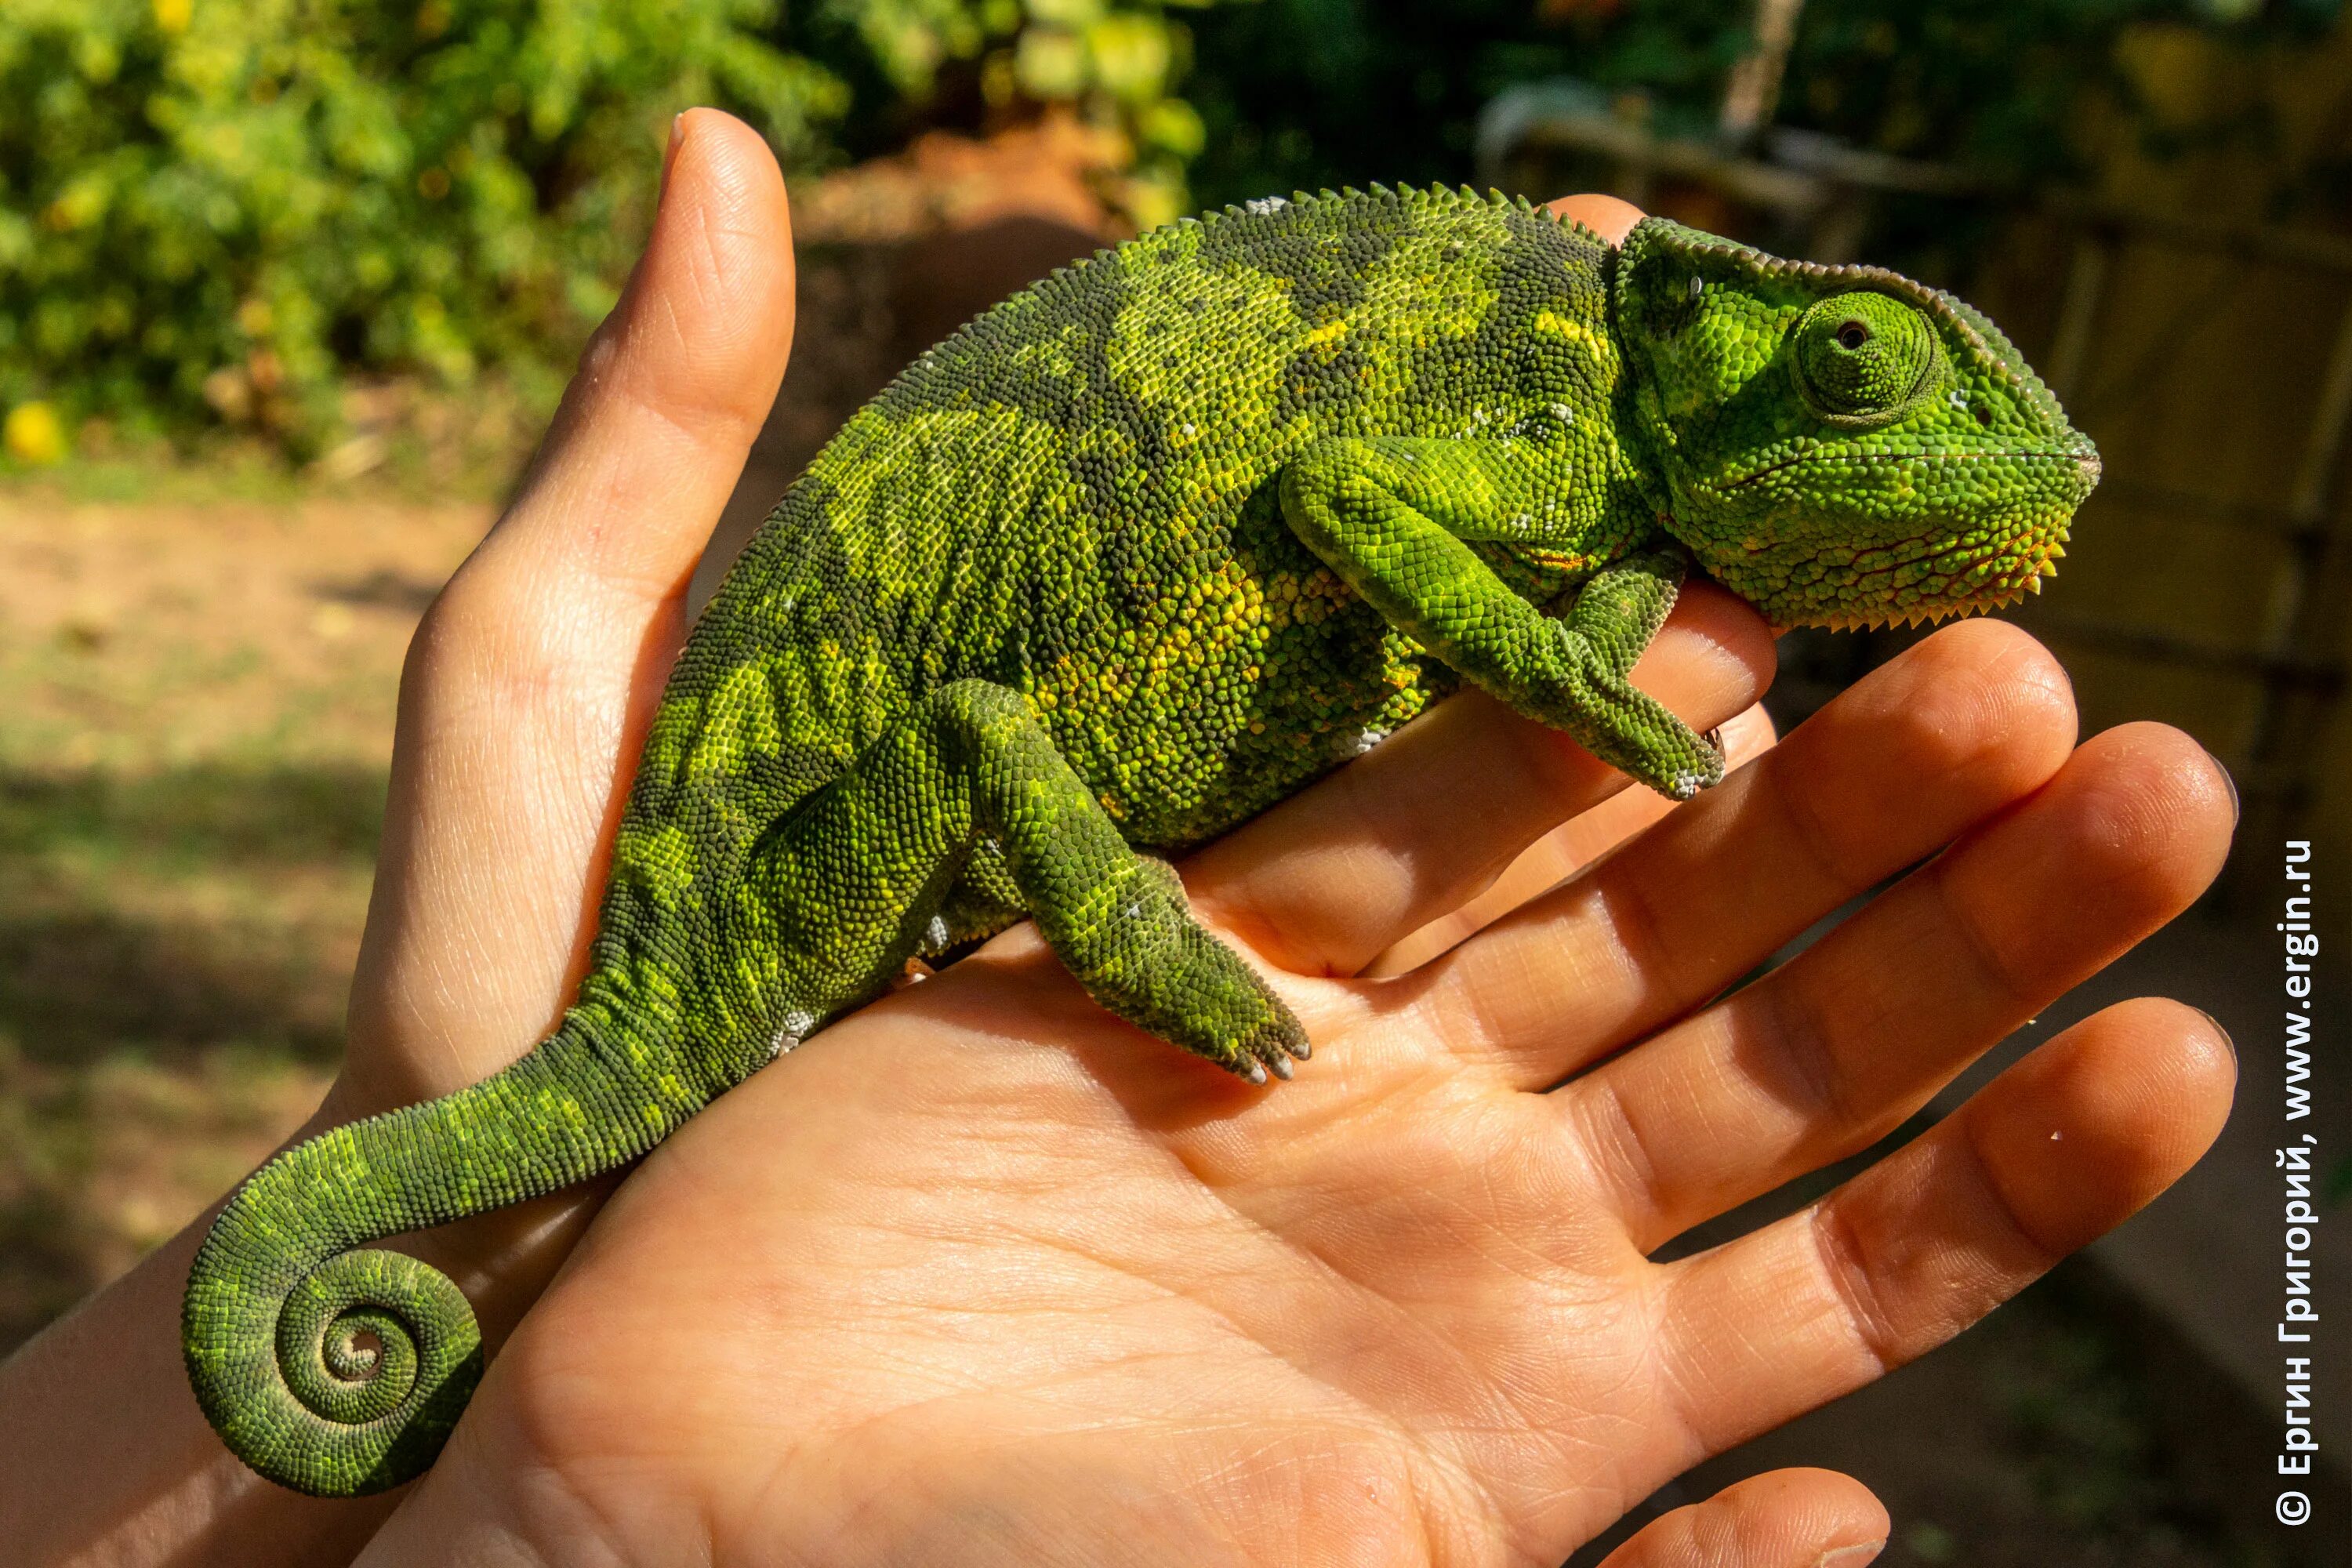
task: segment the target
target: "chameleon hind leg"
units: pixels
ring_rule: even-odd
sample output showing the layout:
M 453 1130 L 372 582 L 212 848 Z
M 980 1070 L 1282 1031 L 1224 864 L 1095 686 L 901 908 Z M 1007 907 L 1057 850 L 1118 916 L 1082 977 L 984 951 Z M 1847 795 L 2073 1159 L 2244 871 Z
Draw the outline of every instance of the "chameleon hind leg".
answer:
M 1678 548 L 1632 552 L 1599 567 L 1563 617 L 1549 618 L 1516 595 L 1465 544 L 1469 540 L 1570 549 L 1580 542 L 1561 474 L 1505 442 L 1433 438 L 1328 439 L 1307 448 L 1285 469 L 1279 492 L 1286 521 L 1304 542 L 1381 615 L 1475 684 L 1522 714 L 1565 731 L 1604 762 L 1676 800 L 1688 798 L 1723 778 L 1722 752 L 1630 682 L 1630 672 L 1675 604 L 1686 565 Z
M 1193 919 L 1174 870 L 1130 847 L 1018 693 L 992 682 L 967 679 L 935 689 L 837 778 L 769 830 L 751 854 L 729 937 L 739 962 L 761 966 L 744 976 L 794 1037 L 886 984 L 909 955 L 950 936 L 940 913 L 970 867 L 994 893 L 1014 892 L 1052 949 L 1092 997 L 1118 1016 L 1255 1082 L 1290 1074 L 1290 1058 L 1308 1055 L 1303 1028 L 1245 961 Z
M 955 884 L 950 888 L 933 922 L 928 928 L 917 956 L 926 957 L 974 944 L 1025 917 L 1027 905 L 1007 866 L 1002 844 L 985 837 L 974 845 Z

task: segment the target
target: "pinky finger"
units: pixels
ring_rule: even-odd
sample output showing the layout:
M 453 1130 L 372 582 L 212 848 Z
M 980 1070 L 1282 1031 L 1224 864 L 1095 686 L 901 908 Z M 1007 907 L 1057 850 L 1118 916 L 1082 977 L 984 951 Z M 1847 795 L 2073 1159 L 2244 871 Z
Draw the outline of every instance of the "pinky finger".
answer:
M 1611 1554 L 1601 1568 L 1860 1568 L 1876 1559 L 1887 1541 L 1889 1521 L 1883 1506 L 1862 1482 L 1837 1472 L 1813 1468 L 1793 1468 L 1769 1472 L 1736 1483 L 1702 1502 L 1680 1508 L 1651 1523 Z

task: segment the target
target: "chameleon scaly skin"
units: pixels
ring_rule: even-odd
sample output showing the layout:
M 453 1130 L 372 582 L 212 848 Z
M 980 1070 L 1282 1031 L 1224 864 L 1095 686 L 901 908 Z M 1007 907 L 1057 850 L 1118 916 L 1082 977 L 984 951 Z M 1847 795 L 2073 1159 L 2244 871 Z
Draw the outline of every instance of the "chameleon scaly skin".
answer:
M 1654 218 L 1614 254 L 1590 232 L 1496 197 L 1381 189 L 1258 203 L 1154 232 L 1024 291 L 925 354 L 844 428 L 782 500 L 690 637 L 651 729 L 619 836 L 590 973 L 554 1037 L 483 1084 L 312 1138 L 264 1166 L 222 1212 L 195 1262 L 184 1310 L 184 1356 L 201 1405 L 233 1450 L 265 1476 L 315 1494 L 374 1491 L 428 1467 L 480 1373 L 479 1337 L 462 1293 L 422 1262 L 365 1244 L 551 1191 L 639 1156 L 717 1095 L 887 984 L 910 956 L 942 952 L 1028 916 L 1089 994 L 1119 1016 L 1260 1083 L 1308 1054 L 1299 1024 L 1244 961 L 1195 921 L 1165 859 L 1285 798 L 1468 680 L 1656 789 L 1685 798 L 1721 777 L 1721 754 L 1627 680 L 1693 563 L 1781 624 L 1851 625 L 1978 610 L 2038 587 L 2098 470 L 2095 453 L 1990 322 L 1948 297 L 1878 269 L 1792 264 Z

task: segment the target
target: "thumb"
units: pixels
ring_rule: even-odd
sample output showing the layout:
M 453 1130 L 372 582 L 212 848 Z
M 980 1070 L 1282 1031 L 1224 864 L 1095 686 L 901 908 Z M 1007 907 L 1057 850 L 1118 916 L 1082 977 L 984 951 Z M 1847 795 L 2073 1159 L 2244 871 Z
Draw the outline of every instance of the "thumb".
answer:
M 543 447 L 511 508 L 487 549 L 559 557 L 553 570 L 576 584 L 666 598 L 679 590 L 718 518 L 774 399 L 791 347 L 794 319 L 794 273 L 785 188 L 772 154 L 752 129 L 720 111 L 697 108 L 677 117 L 666 159 L 662 200 L 646 248 L 616 307 L 592 338 Z
M 379 871 L 352 993 L 346 1084 L 358 1109 L 373 1109 L 466 1084 L 511 1059 L 546 1030 L 583 964 L 608 841 L 664 678 L 684 635 L 684 591 L 778 388 L 792 339 L 794 278 L 784 184 L 759 135 L 726 114 L 698 109 L 675 126 L 662 198 L 646 250 L 614 310 L 593 336 L 539 455 L 509 510 L 447 586 L 418 630 L 405 668 Z

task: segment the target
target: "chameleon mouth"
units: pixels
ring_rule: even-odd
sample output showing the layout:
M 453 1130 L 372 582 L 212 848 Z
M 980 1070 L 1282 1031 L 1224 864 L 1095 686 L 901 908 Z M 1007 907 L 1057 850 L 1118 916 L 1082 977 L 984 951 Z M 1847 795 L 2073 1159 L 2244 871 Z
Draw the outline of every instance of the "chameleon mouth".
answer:
M 2005 546 L 1957 553 L 1928 550 L 1906 560 L 1885 562 L 1853 581 L 1883 583 L 1927 566 L 1934 575 L 1914 579 L 1914 585 L 1924 590 L 1909 599 L 1885 590 L 1808 607 L 1797 623 L 1845 631 L 1906 625 L 1931 625 L 2015 605 L 2042 591 L 2043 580 L 2055 575 L 2057 559 L 2064 555 L 2065 530 L 2038 544 L 2012 540 Z
M 1793 555 L 1783 548 L 1752 543 L 1737 555 L 1712 563 L 1711 574 L 1758 606 L 1778 631 L 1801 626 L 1843 630 L 1936 623 L 2007 606 L 2042 591 L 2043 578 L 2054 576 L 2069 533 L 2065 516 L 2030 509 L 1996 522 L 1989 532 L 1924 534 L 1858 552 Z M 1757 594 L 1759 573 L 1772 581 L 1772 590 Z
M 2041 576 L 2029 578 L 2024 585 L 1972 598 L 1873 614 L 1859 612 L 1825 612 L 1786 623 L 1772 622 L 1775 631 L 1786 631 L 1801 626 L 1835 631 L 1866 631 L 1907 626 L 1934 626 L 1948 619 L 1960 619 L 2016 605 L 2040 591 Z
M 1851 468 L 1883 462 L 1945 463 L 1994 460 L 2037 459 L 2074 467 L 2086 482 L 2086 489 L 2098 482 L 2104 468 L 2097 454 L 2074 451 L 1992 452 L 1990 451 L 1875 453 L 1861 456 L 1845 453 L 1802 453 L 1769 465 L 1729 481 L 1722 488 L 1727 491 L 1738 489 L 1790 469 L 1808 465 L 1823 464 Z

